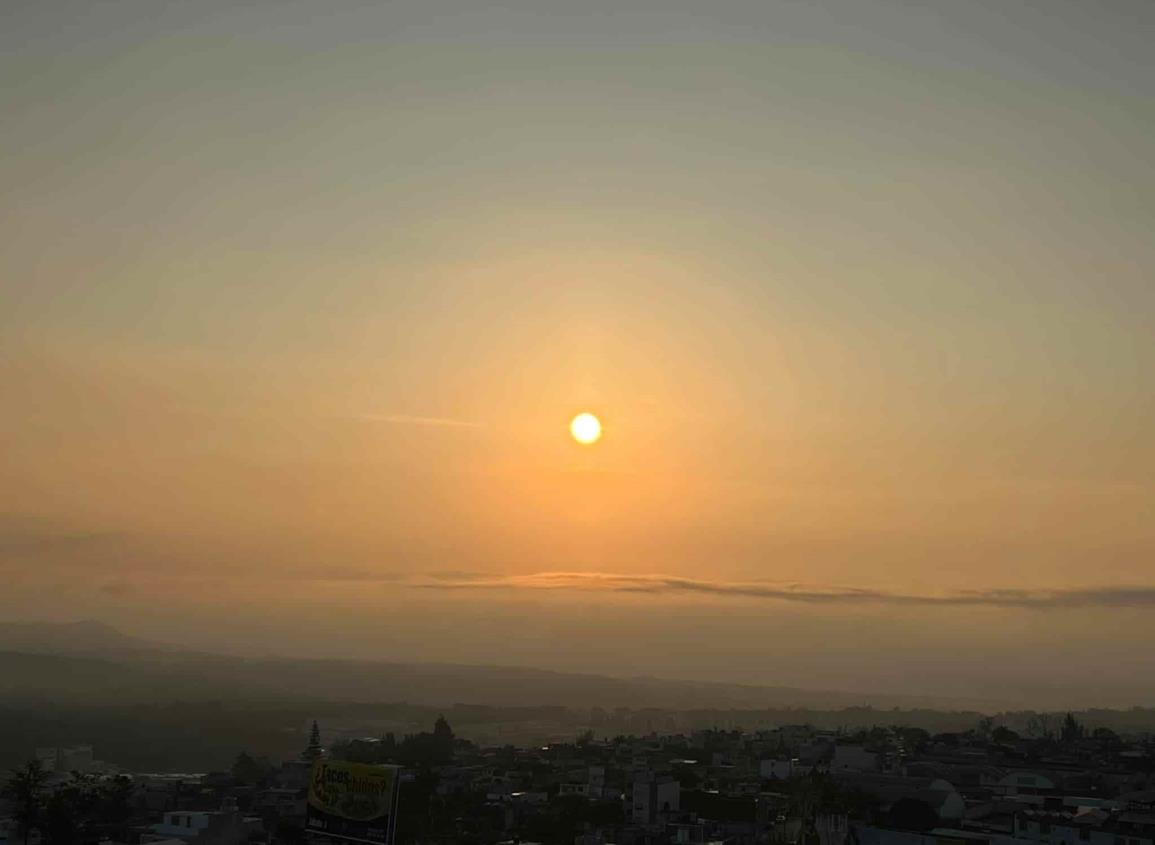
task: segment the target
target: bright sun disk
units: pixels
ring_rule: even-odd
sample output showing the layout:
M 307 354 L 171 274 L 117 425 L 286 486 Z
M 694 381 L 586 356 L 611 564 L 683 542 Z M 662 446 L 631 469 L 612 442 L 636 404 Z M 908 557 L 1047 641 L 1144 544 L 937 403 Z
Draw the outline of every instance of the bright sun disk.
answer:
M 598 418 L 593 414 L 586 412 L 574 417 L 570 424 L 570 432 L 575 440 L 583 444 L 592 444 L 600 439 L 602 432 L 602 426 Z

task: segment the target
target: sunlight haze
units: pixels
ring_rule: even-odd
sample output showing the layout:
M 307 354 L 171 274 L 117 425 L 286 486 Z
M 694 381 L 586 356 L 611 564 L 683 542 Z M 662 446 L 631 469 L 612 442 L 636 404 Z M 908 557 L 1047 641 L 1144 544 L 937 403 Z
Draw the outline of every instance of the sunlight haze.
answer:
M 0 37 L 5 154 L 0 159 L 0 615 L 6 619 L 101 620 L 140 636 L 233 653 L 448 661 L 1009 701 L 1128 706 L 1155 693 L 1155 676 L 1140 644 L 1155 639 L 1155 274 L 1155 66 L 1149 54 L 1155 9 L 1149 2 L 903 2 L 899 0 L 550 2 L 16 2 L 7 6 Z

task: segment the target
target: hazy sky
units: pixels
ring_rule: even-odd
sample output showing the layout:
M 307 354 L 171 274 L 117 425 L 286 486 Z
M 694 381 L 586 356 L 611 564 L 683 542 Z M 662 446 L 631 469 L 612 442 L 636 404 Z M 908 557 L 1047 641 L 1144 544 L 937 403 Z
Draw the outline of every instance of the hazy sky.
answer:
M 1155 697 L 1155 661 L 1136 647 L 1155 638 L 1155 60 L 1155 5 L 1147 0 L 913 0 L 246 2 L 8 0 L 0 29 L 0 398 L 0 617 L 105 620 L 134 633 L 232 650 L 488 662 L 868 690 L 968 691 L 1126 703 Z M 606 437 L 593 448 L 571 442 L 565 425 L 581 409 L 600 414 Z

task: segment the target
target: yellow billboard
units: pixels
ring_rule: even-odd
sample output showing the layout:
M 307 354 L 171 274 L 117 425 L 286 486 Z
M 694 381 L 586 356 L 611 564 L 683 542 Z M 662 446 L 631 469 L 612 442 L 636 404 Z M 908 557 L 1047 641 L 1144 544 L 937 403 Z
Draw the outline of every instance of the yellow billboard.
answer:
M 312 832 L 343 839 L 387 845 L 391 842 L 399 779 L 399 767 L 319 759 L 313 765 L 309 784 L 307 829 Z

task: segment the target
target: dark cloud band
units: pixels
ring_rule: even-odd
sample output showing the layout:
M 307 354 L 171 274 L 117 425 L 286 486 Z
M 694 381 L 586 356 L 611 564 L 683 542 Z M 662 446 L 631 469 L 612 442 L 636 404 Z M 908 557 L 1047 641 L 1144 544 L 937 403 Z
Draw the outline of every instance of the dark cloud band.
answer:
M 1062 589 L 1003 589 L 963 590 L 940 593 L 920 593 L 840 587 L 827 588 L 790 584 L 716 581 L 657 575 L 627 575 L 607 573 L 547 572 L 509 577 L 451 576 L 412 583 L 414 587 L 435 590 L 576 590 L 598 592 L 657 594 L 694 594 L 771 600 L 807 604 L 880 604 L 936 606 L 984 606 L 1018 608 L 1155 607 L 1155 586 L 1121 586 Z

